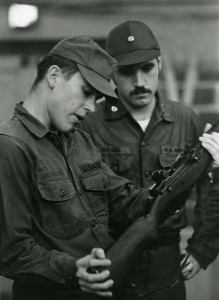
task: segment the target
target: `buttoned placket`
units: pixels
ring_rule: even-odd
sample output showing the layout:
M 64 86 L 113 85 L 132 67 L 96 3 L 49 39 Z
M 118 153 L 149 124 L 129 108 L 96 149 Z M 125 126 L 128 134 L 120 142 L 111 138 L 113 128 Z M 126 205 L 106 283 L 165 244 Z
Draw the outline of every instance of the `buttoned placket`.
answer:
M 82 187 L 80 185 L 78 176 L 75 174 L 74 167 L 74 161 L 71 156 L 71 153 L 66 153 L 66 161 L 71 174 L 72 180 L 74 183 L 75 188 L 78 194 L 78 196 L 81 202 L 88 219 L 88 221 L 90 225 L 92 231 L 95 230 L 95 229 L 99 222 L 98 221 L 91 206 L 90 202 L 88 198 L 83 191 Z M 66 148 L 70 149 L 75 146 L 73 144 L 72 147 L 66 147 Z M 72 143 L 72 141 L 68 140 L 67 143 Z

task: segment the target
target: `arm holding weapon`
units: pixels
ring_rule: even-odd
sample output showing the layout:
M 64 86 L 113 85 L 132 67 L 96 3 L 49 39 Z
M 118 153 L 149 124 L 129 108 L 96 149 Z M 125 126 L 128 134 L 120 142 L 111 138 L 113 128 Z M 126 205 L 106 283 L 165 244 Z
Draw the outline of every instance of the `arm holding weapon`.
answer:
M 132 274 L 136 260 L 151 240 L 156 238 L 158 234 L 158 228 L 170 214 L 174 208 L 176 204 L 175 202 L 178 196 L 192 187 L 208 166 L 213 161 L 211 155 L 202 146 L 200 142 L 194 148 L 184 151 L 169 168 L 153 172 L 153 179 L 155 182 L 150 191 L 152 207 L 149 213 L 135 221 L 118 239 L 106 252 L 106 257 L 111 261 L 111 265 L 109 266 L 110 276 L 114 283 L 111 290 L 115 296 L 119 295 L 124 289 Z M 92 273 L 102 273 L 105 268 L 93 268 L 87 270 Z M 214 131 L 219 132 L 219 124 L 215 124 L 208 133 L 210 133 Z
M 204 133 L 202 137 L 199 138 L 200 141 L 203 147 L 207 150 L 208 150 L 214 160 L 213 168 L 218 168 L 219 166 L 219 133 L 217 132 L 213 132 L 212 134 L 206 133 Z M 182 252 L 181 253 L 184 258 L 182 262 L 181 261 L 182 274 L 185 280 L 188 280 L 195 276 L 200 270 L 201 268 L 200 264 L 196 258 L 191 254 L 184 249 L 180 251 Z

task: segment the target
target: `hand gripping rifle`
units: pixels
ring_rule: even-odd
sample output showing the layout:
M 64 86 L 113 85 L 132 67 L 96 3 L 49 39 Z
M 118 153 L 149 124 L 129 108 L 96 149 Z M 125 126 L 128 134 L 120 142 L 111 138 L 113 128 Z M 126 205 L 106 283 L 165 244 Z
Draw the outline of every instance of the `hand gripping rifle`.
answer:
M 156 182 L 149 191 L 152 202 L 152 208 L 148 214 L 138 219 L 133 223 L 130 226 L 106 252 L 106 257 L 111 260 L 110 273 L 110 277 L 114 280 L 114 285 L 112 289 L 114 296 L 118 296 L 124 290 L 130 279 L 137 260 L 150 241 L 158 237 L 158 226 L 166 219 L 168 209 L 174 205 L 180 195 L 192 188 L 197 180 L 211 163 L 212 159 L 211 155 L 203 148 L 199 141 L 196 146 L 181 153 L 175 161 L 170 167 L 154 172 L 151 178 Z M 219 132 L 219 123 L 216 123 L 207 133 Z M 101 270 L 92 268 L 91 272 L 98 272 Z

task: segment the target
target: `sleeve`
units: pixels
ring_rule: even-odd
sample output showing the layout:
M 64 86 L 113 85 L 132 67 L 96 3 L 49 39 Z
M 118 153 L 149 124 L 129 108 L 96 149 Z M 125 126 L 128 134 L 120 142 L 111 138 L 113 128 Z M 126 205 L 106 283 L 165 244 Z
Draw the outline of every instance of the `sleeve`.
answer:
M 212 169 L 211 165 L 206 168 L 206 170 L 201 178 L 198 181 L 196 187 L 196 198 L 197 196 L 196 204 L 194 209 L 194 213 L 195 219 L 193 225 L 194 232 L 188 242 L 187 250 L 191 253 L 198 262 L 203 269 L 206 269 L 209 264 L 217 257 L 219 249 L 219 200 L 219 185 L 218 187 L 219 175 L 217 179 L 216 177 L 217 169 Z M 200 125 L 202 124 L 196 123 L 198 137 L 203 133 L 204 129 L 204 124 Z
M 77 280 L 75 276 L 76 270 L 75 264 L 76 258 L 72 257 L 65 253 L 54 250 L 50 251 L 39 245 L 33 237 L 34 227 L 36 215 L 31 200 L 33 197 L 31 193 L 31 178 L 33 175 L 33 163 L 24 146 L 18 141 L 13 138 L 4 135 L 0 135 L 0 142 L 1 146 L 0 151 L 0 274 L 11 279 L 25 279 L 28 275 L 28 279 L 32 276 L 43 284 L 50 284 L 55 281 L 61 284 L 77 284 Z
M 122 231 L 125 229 L 138 218 L 148 214 L 152 206 L 152 199 L 149 195 L 149 188 L 144 188 L 136 189 L 133 185 L 128 179 L 121 177 L 117 175 L 111 170 L 107 164 L 103 163 L 103 168 L 108 175 L 108 192 L 110 215 L 110 227 L 115 229 L 117 231 Z
M 208 178 L 207 182 L 203 182 L 208 186 L 206 193 L 206 200 L 202 203 L 198 203 L 195 208 L 196 219 L 194 223 L 194 232 L 192 236 L 188 241 L 188 249 L 192 255 L 196 258 L 202 268 L 206 269 L 210 263 L 212 263 L 216 258 L 219 252 L 219 190 L 219 168 L 213 169 L 211 181 L 209 181 L 210 177 Z

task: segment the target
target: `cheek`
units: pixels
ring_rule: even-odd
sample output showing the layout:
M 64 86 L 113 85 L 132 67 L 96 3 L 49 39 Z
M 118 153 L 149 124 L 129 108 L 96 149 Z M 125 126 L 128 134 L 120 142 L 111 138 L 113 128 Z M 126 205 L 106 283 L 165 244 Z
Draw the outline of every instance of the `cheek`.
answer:
M 117 81 L 117 85 L 118 91 L 119 91 L 124 94 L 129 93 L 127 92 L 133 88 L 132 80 L 129 78 L 126 79 L 122 79 Z
M 150 86 L 152 88 L 156 88 L 158 84 L 158 76 L 157 72 L 155 72 L 146 77 L 146 81 Z
M 85 99 L 81 92 L 77 92 L 74 90 L 70 90 L 69 92 L 69 89 L 66 95 L 67 103 L 68 101 L 68 106 L 72 108 L 77 109 L 84 105 L 85 101 Z

